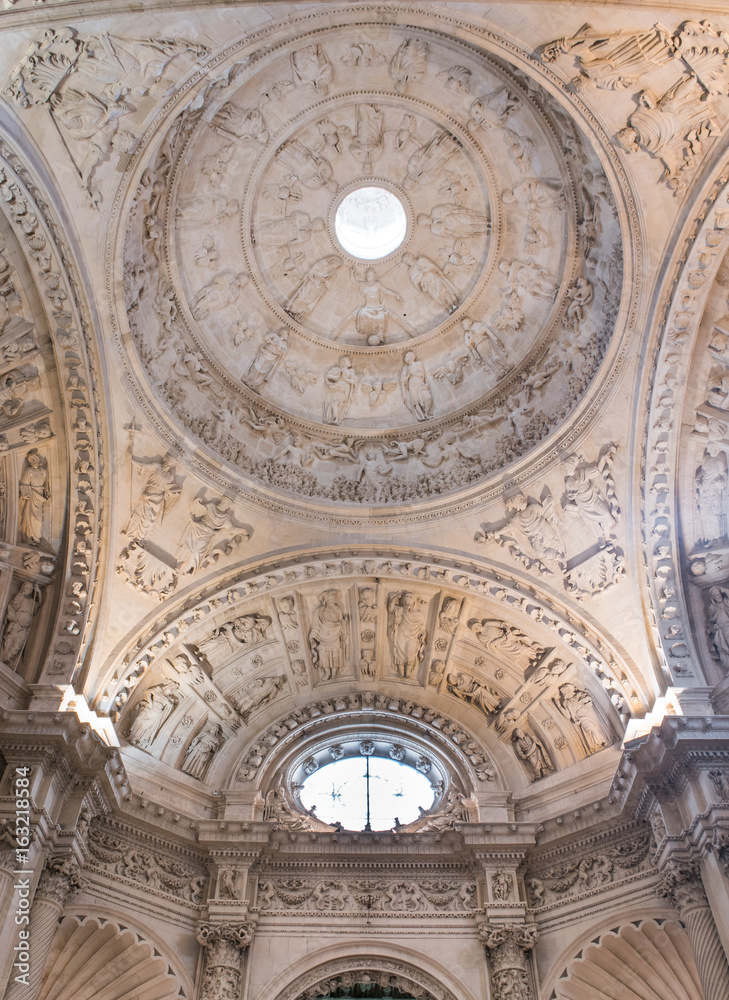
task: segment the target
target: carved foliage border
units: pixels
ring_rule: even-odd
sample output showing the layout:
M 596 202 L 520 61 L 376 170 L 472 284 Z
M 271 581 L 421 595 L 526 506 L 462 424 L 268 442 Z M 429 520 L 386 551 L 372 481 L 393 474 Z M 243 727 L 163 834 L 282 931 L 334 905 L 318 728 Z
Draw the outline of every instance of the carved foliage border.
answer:
M 454 994 L 429 974 L 405 962 L 372 955 L 362 955 L 354 958 L 334 960 L 296 977 L 295 981 L 285 988 L 276 996 L 276 1000 L 297 1000 L 314 996 L 313 989 L 320 983 L 324 986 L 326 982 L 343 973 L 361 971 L 371 974 L 383 973 L 387 976 L 401 977 L 417 985 L 415 995 L 424 1000 L 456 1000 Z
M 101 478 L 103 438 L 100 413 L 102 405 L 96 375 L 98 364 L 92 324 L 80 288 L 80 281 L 59 220 L 34 181 L 31 171 L 9 142 L 0 137 L 0 166 L 5 177 L 0 186 L 10 222 L 19 241 L 26 251 L 28 262 L 39 290 L 44 291 L 59 375 L 66 369 L 80 374 L 94 399 L 87 412 L 88 430 L 74 430 L 75 409 L 63 377 L 59 378 L 59 388 L 65 408 L 65 427 L 69 450 L 69 477 L 71 491 L 76 490 L 76 497 L 91 500 L 87 517 L 89 532 L 73 534 L 75 498 L 68 505 L 67 521 L 69 542 L 64 569 L 64 582 L 74 577 L 82 582 L 86 596 L 77 598 L 81 609 L 65 612 L 63 600 L 59 601 L 54 632 L 46 656 L 46 666 L 58 681 L 61 675 L 70 681 L 87 639 L 93 588 L 99 568 L 99 540 L 101 528 L 102 488 Z M 55 340 L 56 329 L 64 330 L 69 310 L 71 327 L 75 326 L 80 333 L 81 350 L 63 349 Z M 90 461 L 88 472 L 80 473 L 76 460 L 84 456 Z

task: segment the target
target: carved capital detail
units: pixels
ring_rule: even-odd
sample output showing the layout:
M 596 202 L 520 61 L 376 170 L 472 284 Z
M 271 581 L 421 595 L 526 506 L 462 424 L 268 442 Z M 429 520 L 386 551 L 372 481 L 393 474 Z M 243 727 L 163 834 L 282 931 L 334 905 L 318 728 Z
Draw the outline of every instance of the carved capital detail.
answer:
M 80 879 L 80 867 L 74 858 L 67 857 L 59 857 L 48 862 L 41 875 L 36 892 L 36 897 L 54 901 L 63 907 L 70 902 L 82 886 Z
M 709 905 L 699 871 L 698 865 L 690 863 L 684 863 L 671 860 L 661 872 L 661 877 L 663 885 L 663 894 L 674 902 L 677 908 L 682 915 L 689 909 L 697 907 L 708 907 Z

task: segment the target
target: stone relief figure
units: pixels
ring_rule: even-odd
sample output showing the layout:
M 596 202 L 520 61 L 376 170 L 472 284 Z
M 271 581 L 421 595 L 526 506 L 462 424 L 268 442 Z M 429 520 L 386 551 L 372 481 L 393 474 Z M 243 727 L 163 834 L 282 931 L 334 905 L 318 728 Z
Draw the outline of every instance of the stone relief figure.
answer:
M 132 472 L 136 469 L 148 472 L 148 477 L 133 507 L 129 522 L 122 532 L 131 538 L 140 541 L 144 540 L 157 523 L 161 522 L 167 509 L 181 493 L 181 488 L 176 482 L 176 471 L 172 456 L 166 455 L 159 461 L 142 461 L 131 458 Z
M 315 190 L 323 187 L 332 192 L 336 191 L 338 186 L 333 177 L 333 167 L 326 157 L 309 149 L 300 141 L 296 139 L 291 139 L 278 152 L 278 158 L 282 164 L 294 178 L 298 180 L 304 187 Z
M 576 86 L 584 86 L 589 83 L 599 88 L 610 90 L 631 88 L 636 85 L 644 74 L 654 67 L 665 65 L 673 55 L 674 44 L 667 30 L 658 24 L 643 32 L 607 32 L 599 34 L 591 31 L 588 23 L 570 38 L 558 38 L 540 47 L 539 54 L 544 62 L 553 62 L 561 55 L 584 45 L 578 61 L 582 76 L 574 82 Z
M 429 47 L 427 43 L 415 38 L 409 38 L 401 43 L 390 63 L 389 73 L 397 93 L 403 93 L 406 89 L 408 84 L 420 81 L 426 72 Z
M 566 683 L 559 686 L 559 698 L 552 701 L 562 715 L 574 724 L 579 732 L 588 754 L 592 754 L 612 744 L 612 738 L 605 734 L 595 711 L 592 699 L 586 691 L 577 688 L 572 684 Z
M 463 793 L 451 787 L 447 794 L 445 803 L 436 811 L 430 814 L 421 809 L 421 819 L 415 821 L 414 826 L 421 830 L 441 830 L 452 829 L 457 822 L 468 822 L 469 818 L 467 799 Z
M 281 598 L 278 602 L 278 613 L 281 626 L 284 631 L 288 631 L 298 629 L 299 624 L 295 606 L 295 599 L 288 595 Z
M 341 592 L 335 589 L 328 589 L 321 594 L 318 605 L 313 617 L 313 623 L 309 631 L 308 638 L 313 663 L 321 678 L 327 680 L 337 677 L 348 664 L 350 649 L 349 626 L 349 615 L 345 613 L 341 603 Z
M 27 581 L 21 584 L 20 588 L 8 604 L 6 611 L 2 634 L 2 648 L 0 652 L 0 659 L 10 667 L 15 667 L 25 647 L 31 624 L 40 602 L 40 591 L 37 586 Z
M 253 646 L 268 639 L 267 631 L 273 621 L 269 616 L 258 613 L 249 613 L 224 623 L 214 630 L 211 635 L 199 642 L 197 648 L 207 659 L 220 655 L 226 655 L 236 650 L 238 645 Z
M 348 357 L 342 357 L 337 365 L 330 367 L 324 377 L 323 422 L 330 424 L 339 424 L 346 415 L 352 404 L 359 384 L 357 376 L 351 362 Z
M 597 538 L 607 538 L 612 536 L 620 515 L 620 510 L 615 493 L 611 468 L 617 448 L 611 444 L 602 449 L 596 462 L 589 463 L 573 452 L 563 459 L 563 465 L 567 473 L 564 480 L 565 493 L 562 499 L 563 509 L 579 514 L 583 522 Z
M 401 262 L 407 267 L 409 277 L 414 287 L 439 303 L 441 307 L 449 312 L 455 311 L 458 304 L 458 290 L 439 267 L 428 258 L 422 255 L 417 256 L 410 252 L 402 254 Z
M 716 586 L 709 589 L 709 603 L 707 619 L 707 636 L 714 653 L 724 671 L 729 671 L 729 592 L 726 588 Z
M 574 334 L 578 333 L 584 321 L 586 307 L 592 303 L 594 296 L 592 285 L 585 277 L 579 276 L 567 291 L 566 295 L 569 300 L 564 319 L 564 326 L 572 328 Z
M 208 317 L 211 313 L 225 308 L 236 301 L 242 288 L 247 284 L 249 277 L 246 273 L 235 274 L 231 271 L 224 271 L 219 274 L 208 284 L 203 287 L 197 292 L 192 312 L 193 317 L 199 321 Z
M 461 151 L 461 144 L 457 138 L 445 130 L 437 132 L 421 147 L 410 156 L 407 166 L 406 174 L 403 180 L 403 186 L 407 189 L 411 188 L 417 184 L 426 184 L 439 179 L 448 161 L 457 153 Z
M 356 110 L 356 124 L 355 133 L 350 144 L 349 150 L 352 156 L 359 161 L 365 174 L 371 174 L 375 164 L 380 157 L 384 148 L 383 123 L 383 113 L 375 105 L 367 104 L 358 104 Z
M 545 181 L 533 179 L 528 179 L 523 181 L 511 190 L 502 191 L 502 199 L 506 204 L 515 203 L 521 208 L 531 213 L 538 213 L 554 209 L 562 208 L 564 204 L 564 194 L 559 181 Z
M 252 713 L 275 699 L 286 683 L 286 678 L 282 675 L 254 679 L 235 698 L 235 707 L 245 724 Z
M 264 384 L 270 380 L 274 374 L 277 367 L 286 354 L 288 347 L 288 338 L 285 330 L 267 334 L 258 349 L 246 373 L 242 376 L 241 381 L 251 389 L 258 393 Z
M 358 277 L 356 271 L 352 270 L 352 278 L 358 284 L 364 303 L 351 312 L 338 327 L 332 339 L 336 339 L 352 321 L 357 334 L 365 339 L 368 345 L 377 346 L 385 342 L 390 319 L 410 336 L 413 336 L 410 327 L 389 308 L 387 298 L 392 298 L 402 304 L 403 298 L 396 292 L 386 287 L 377 279 L 375 270 L 370 267 L 365 270 L 363 278 Z
M 182 228 L 202 226 L 218 227 L 225 219 L 236 215 L 240 209 L 238 200 L 230 200 L 221 194 L 213 193 L 209 195 L 199 195 L 186 200 L 182 200 L 178 209 L 177 222 Z
M 454 672 L 447 675 L 447 688 L 455 696 L 482 711 L 487 717 L 496 713 L 500 707 L 501 699 L 500 695 L 494 690 L 461 672 Z
M 660 96 L 648 90 L 642 91 L 638 96 L 639 108 L 629 116 L 627 127 L 617 132 L 616 139 L 623 148 L 630 152 L 640 148 L 661 161 L 664 167 L 662 178 L 674 192 L 686 184 L 682 175 L 694 168 L 703 152 L 703 141 L 719 134 L 720 128 L 711 102 L 706 100 L 706 92 L 694 77 L 682 77 Z
M 150 688 L 136 705 L 132 719 L 125 735 L 130 743 L 142 749 L 148 749 L 151 745 L 165 722 L 179 704 L 181 699 L 178 681 L 168 680 L 162 683 Z
M 557 522 L 551 495 L 547 493 L 542 501 L 527 498 L 520 492 L 504 501 L 508 519 L 500 527 L 475 536 L 477 541 L 494 540 L 507 547 L 510 553 L 530 568 L 533 564 L 542 573 L 552 573 L 552 565 L 564 569 L 566 557 Z
M 522 761 L 530 772 L 533 782 L 554 771 L 553 767 L 541 742 L 518 727 L 511 732 L 511 742 L 517 758 Z
M 481 367 L 493 373 L 497 378 L 501 378 L 508 370 L 508 355 L 503 343 L 488 327 L 485 323 L 473 321 L 466 317 L 461 324 L 464 331 L 464 342 L 471 358 Z
M 393 667 L 399 675 L 405 678 L 413 677 L 423 657 L 427 639 L 426 622 L 425 617 L 418 607 L 419 600 L 410 592 L 404 592 L 391 594 L 388 601 L 388 635 L 391 643 Z
M 490 233 L 490 220 L 488 216 L 458 205 L 442 204 L 433 207 L 429 215 L 422 213 L 417 216 L 417 222 L 419 226 L 429 227 L 432 234 L 455 240 L 467 239 Z
M 216 560 L 222 551 L 227 556 L 240 541 L 249 539 L 248 532 L 236 524 L 232 510 L 232 502 L 226 497 L 205 501 L 197 497 L 192 501 L 191 520 L 184 532 L 177 550 L 176 556 L 178 572 L 182 575 L 192 574 Z M 214 547 L 226 533 L 233 532 L 236 528 L 240 530 L 222 547 L 214 551 Z
M 365 587 L 360 589 L 358 603 L 358 611 L 360 622 L 365 622 L 372 623 L 376 621 L 377 613 L 377 601 L 375 588 Z
M 459 601 L 453 597 L 445 597 L 438 618 L 439 627 L 449 635 L 454 635 L 458 624 L 459 612 Z
M 418 421 L 425 421 L 432 417 L 434 403 L 429 381 L 424 364 L 418 360 L 414 352 L 410 351 L 404 355 L 403 366 L 400 372 L 399 379 L 403 401 L 410 412 Z
M 308 316 L 318 304 L 326 292 L 332 279 L 343 263 L 340 257 L 333 254 L 325 257 L 314 264 L 309 270 L 298 287 L 290 297 L 285 307 L 286 311 L 298 322 Z
M 310 824 L 307 818 L 296 811 L 289 805 L 283 785 L 279 785 L 269 791 L 266 797 L 264 811 L 264 820 L 273 821 L 280 827 L 291 830 L 305 830 L 310 828 Z
M 283 218 L 267 222 L 261 225 L 255 237 L 255 243 L 265 249 L 279 249 L 283 247 L 299 246 L 309 242 L 313 233 L 325 230 L 325 224 L 322 218 L 311 218 L 310 214 L 300 211 L 295 211 Z
M 21 541 L 26 544 L 37 545 L 41 543 L 43 531 L 43 520 L 45 508 L 51 499 L 50 487 L 46 462 L 36 449 L 31 449 L 26 455 L 19 481 L 19 521 Z
M 526 637 L 520 629 L 503 621 L 495 619 L 470 619 L 466 625 L 475 635 L 480 645 L 486 650 L 502 653 L 519 667 L 525 671 L 544 654 L 544 648 Z
M 727 533 L 726 513 L 728 476 L 727 471 L 727 457 L 720 445 L 715 442 L 709 442 L 706 447 L 703 459 L 696 472 L 695 479 L 697 506 L 701 529 L 701 542 L 707 545 L 726 537 Z
M 216 724 L 211 726 L 206 726 L 191 742 L 186 752 L 185 759 L 181 767 L 182 771 L 192 777 L 203 780 L 215 754 L 224 742 L 224 738 L 221 725 Z
M 540 686 L 545 685 L 556 679 L 569 669 L 572 663 L 566 663 L 560 658 L 556 658 L 548 663 L 544 663 L 540 665 L 531 677 L 531 681 L 535 684 Z
M 317 92 L 323 95 L 328 93 L 333 74 L 333 68 L 321 44 L 312 44 L 302 48 L 291 54 L 291 62 L 294 84 L 311 84 Z
M 512 886 L 512 881 L 511 876 L 501 871 L 497 871 L 492 877 L 492 887 L 493 897 L 495 901 L 504 901 L 508 900 L 511 894 Z
M 256 108 L 248 109 L 239 107 L 227 101 L 213 117 L 211 124 L 216 130 L 237 139 L 254 140 L 264 145 L 268 142 L 269 133 L 260 110 Z

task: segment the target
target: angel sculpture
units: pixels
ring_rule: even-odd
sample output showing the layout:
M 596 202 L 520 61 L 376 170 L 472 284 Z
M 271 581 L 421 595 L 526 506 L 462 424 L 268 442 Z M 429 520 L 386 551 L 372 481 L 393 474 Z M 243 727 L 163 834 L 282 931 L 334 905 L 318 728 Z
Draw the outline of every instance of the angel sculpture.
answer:
M 192 574 L 215 560 L 222 550 L 228 555 L 240 541 L 249 537 L 247 531 L 236 524 L 232 510 L 232 502 L 226 497 L 206 502 L 197 496 L 193 501 L 190 522 L 187 526 L 180 541 L 176 556 L 180 575 Z M 219 539 L 237 528 L 239 529 L 226 545 L 214 552 L 214 547 Z
M 566 562 L 565 549 L 551 495 L 547 492 L 541 501 L 526 498 L 521 492 L 505 500 L 507 519 L 501 526 L 476 535 L 476 542 L 494 540 L 507 547 L 508 551 L 528 568 L 535 567 L 542 573 L 551 574 L 555 565 L 560 569 L 564 569 Z

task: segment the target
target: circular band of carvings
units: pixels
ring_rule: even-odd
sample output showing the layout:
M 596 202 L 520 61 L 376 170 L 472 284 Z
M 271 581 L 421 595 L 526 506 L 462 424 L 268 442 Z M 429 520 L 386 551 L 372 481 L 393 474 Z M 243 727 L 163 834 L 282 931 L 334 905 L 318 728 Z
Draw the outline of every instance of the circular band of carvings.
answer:
M 409 963 L 377 956 L 364 955 L 346 959 L 334 960 L 298 976 L 294 982 L 279 993 L 275 1000 L 311 1000 L 333 988 L 332 981 L 345 976 L 348 982 L 356 982 L 355 975 L 360 972 L 383 986 L 396 985 L 404 991 L 411 985 L 413 995 L 422 1000 L 456 1000 L 455 995 L 433 977 Z

